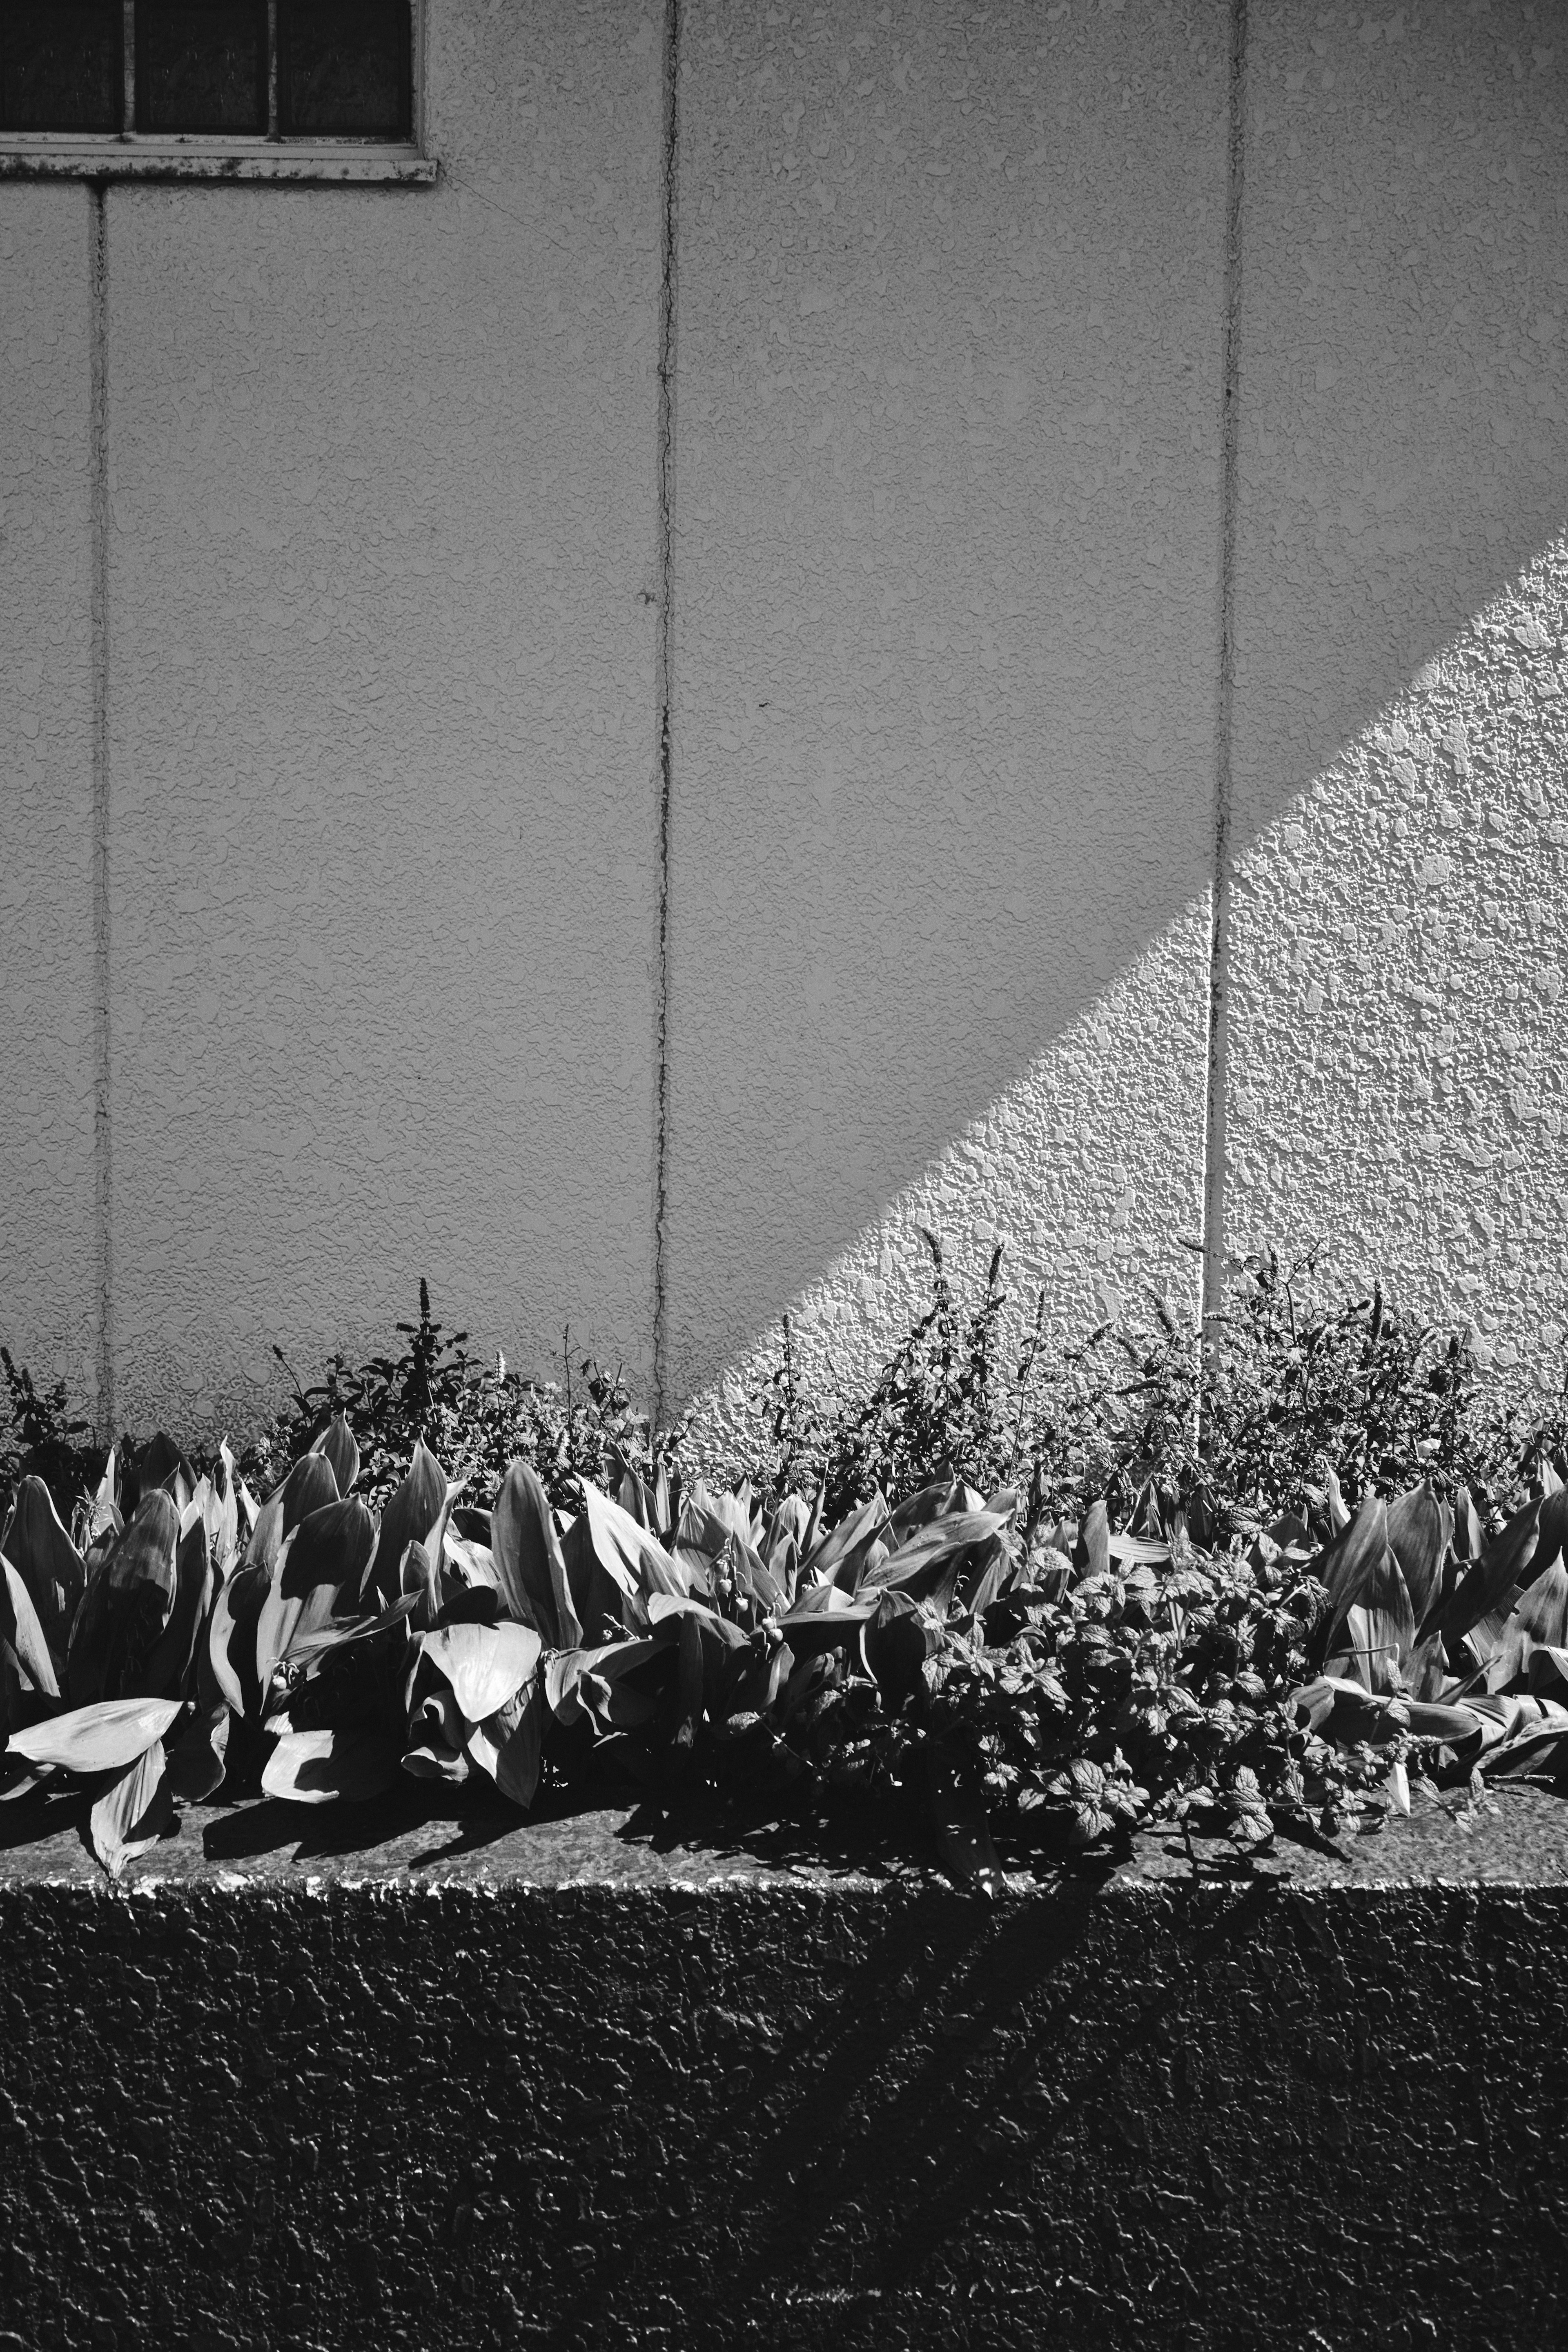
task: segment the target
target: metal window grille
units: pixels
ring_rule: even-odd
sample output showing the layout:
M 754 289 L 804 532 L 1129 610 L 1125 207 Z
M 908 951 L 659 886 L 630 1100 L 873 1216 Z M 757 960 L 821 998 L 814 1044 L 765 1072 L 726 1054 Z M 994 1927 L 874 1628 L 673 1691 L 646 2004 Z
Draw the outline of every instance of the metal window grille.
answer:
M 406 142 L 412 134 L 412 19 L 410 0 L 0 0 L 0 131 L 110 134 L 126 140 L 189 136 L 269 142 L 322 139 Z

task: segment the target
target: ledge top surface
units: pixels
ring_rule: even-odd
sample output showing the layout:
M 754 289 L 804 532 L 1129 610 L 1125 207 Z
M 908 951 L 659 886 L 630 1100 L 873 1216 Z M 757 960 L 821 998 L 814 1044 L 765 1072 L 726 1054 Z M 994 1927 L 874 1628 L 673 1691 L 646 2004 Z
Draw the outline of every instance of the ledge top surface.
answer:
M 336 1886 L 548 1888 L 588 1885 L 614 1891 L 732 1887 L 758 1893 L 804 1887 L 940 1893 L 947 1885 L 927 1854 L 830 1822 L 819 1837 L 801 1821 L 742 1820 L 707 1809 L 625 1799 L 524 1822 L 501 1800 L 468 1795 L 434 1800 L 415 1789 L 363 1805 L 304 1808 L 270 1800 L 183 1809 L 176 1831 L 131 1863 L 121 1885 L 198 1889 L 321 1892 Z M 1475 1807 L 1416 1795 L 1412 1815 L 1328 1851 L 1278 1840 L 1272 1853 L 1247 1865 L 1217 1841 L 1197 1841 L 1198 1884 L 1236 1889 L 1252 1876 L 1308 1891 L 1471 1884 L 1520 1888 L 1568 1887 L 1568 1801 L 1542 1787 L 1513 1782 Z M 0 1806 L 0 1889 L 110 1886 L 86 1841 L 86 1796 L 24 1798 Z M 1192 1886 L 1194 1870 L 1179 1833 L 1163 1829 L 1139 1838 L 1131 1859 L 1113 1869 L 1095 1863 L 1066 1876 L 1055 1868 L 1008 1874 L 1014 1893 L 1047 1895 L 1068 1885 L 1116 1893 Z
M 437 177 L 437 163 L 410 144 L 318 141 L 278 142 L 197 138 L 121 140 L 107 136 L 12 133 L 0 135 L 0 180 L 186 181 L 237 184 L 269 183 L 323 185 L 430 185 Z

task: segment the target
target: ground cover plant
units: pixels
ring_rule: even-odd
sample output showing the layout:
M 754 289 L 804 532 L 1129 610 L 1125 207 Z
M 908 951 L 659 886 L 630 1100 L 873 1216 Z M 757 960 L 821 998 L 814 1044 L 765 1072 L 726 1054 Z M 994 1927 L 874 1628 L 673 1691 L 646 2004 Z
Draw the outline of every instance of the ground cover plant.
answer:
M 713 1465 L 690 1424 L 653 1433 L 621 1380 L 564 1354 L 559 1383 L 479 1362 L 421 1306 L 397 1352 L 356 1367 L 339 1356 L 244 1452 L 190 1458 L 164 1433 L 97 1456 L 60 1389 L 43 1393 L 4 1356 L 13 1410 L 0 1577 L 0 1723 L 5 1797 L 80 1780 L 96 1852 L 111 1873 L 176 1824 L 178 1804 L 258 1791 L 298 1803 L 353 1801 L 413 1779 L 489 1782 L 525 1812 L 550 1790 L 601 1779 L 789 1802 L 829 1789 L 920 1802 L 951 1874 L 994 1893 L 1001 1861 L 1118 1847 L 1138 1825 L 1167 1821 L 1248 1853 L 1279 1835 L 1339 1839 L 1409 1808 L 1412 1781 L 1476 1798 L 1497 1774 L 1552 1774 L 1568 1732 L 1568 1423 L 1560 1393 L 1505 1401 L 1466 1337 L 1415 1323 L 1373 1296 L 1329 1310 L 1302 1304 L 1308 1267 L 1258 1255 L 1239 1265 L 1225 1311 L 1198 1334 L 1154 1302 L 1147 1329 L 1106 1326 L 1075 1351 L 1049 1354 L 1037 1317 L 1016 1364 L 1000 1362 L 1001 1253 L 977 1301 L 960 1305 L 933 1236 L 931 1305 L 865 1394 L 829 1408 L 804 1393 L 787 1324 L 779 1365 L 755 1397 L 753 1460 Z

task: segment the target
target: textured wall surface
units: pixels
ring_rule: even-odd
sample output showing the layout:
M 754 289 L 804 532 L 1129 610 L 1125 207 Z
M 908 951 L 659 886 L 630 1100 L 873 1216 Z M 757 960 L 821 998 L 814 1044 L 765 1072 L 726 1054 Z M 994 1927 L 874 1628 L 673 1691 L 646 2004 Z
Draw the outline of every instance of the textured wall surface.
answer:
M 792 1305 L 813 1368 L 863 1370 L 923 1295 L 922 1221 L 972 1281 L 1000 1238 L 1016 1305 L 1073 1332 L 1152 1287 L 1191 1303 L 1205 1158 L 1223 1170 L 1229 1240 L 1325 1241 L 1333 1287 L 1375 1268 L 1443 1316 L 1473 1315 L 1501 1360 L 1544 1361 L 1565 1327 L 1559 887 L 1568 833 L 1568 37 L 1523 0 L 1391 10 L 1253 0 L 1238 112 L 1227 82 L 1233 10 L 911 1 L 790 16 L 770 5 L 680 9 L 670 573 L 658 567 L 658 365 L 667 173 L 658 11 L 429 0 L 426 105 L 434 192 L 110 186 L 107 197 L 109 882 L 115 1370 L 122 1418 L 245 1422 L 276 1389 L 271 1340 L 309 1370 L 335 1344 L 381 1340 L 428 1272 L 438 1313 L 534 1360 L 563 1328 L 647 1373 L 656 1319 L 656 1169 L 664 1170 L 667 1402 L 702 1386 L 722 1428 Z M 94 1343 L 88 197 L 80 189 L 0 187 L 0 1338 L 89 1391 Z M 1226 1118 L 1205 1137 L 1223 576 L 1235 632 Z M 659 640 L 672 587 L 666 1118 L 658 1130 Z M 1228 140 L 1243 174 L 1235 340 L 1236 536 L 1222 565 Z
M 1373 18 L 1278 4 L 1254 10 L 1244 220 L 1235 898 L 1227 1215 L 1233 1239 L 1327 1240 L 1336 1285 L 1376 1269 L 1447 1319 L 1474 1315 L 1504 1361 L 1556 1356 L 1567 1321 L 1560 905 L 1568 818 L 1568 50 L 1558 12 L 1511 5 Z
M 64 1376 L 76 1396 L 90 1393 L 94 1379 L 93 967 L 89 276 L 89 194 L 83 187 L 5 189 L 0 206 L 0 1339 L 25 1351 L 36 1373 Z
M 656 836 L 653 394 L 658 262 L 659 58 L 637 7 L 433 8 L 427 110 L 444 180 L 435 193 L 117 188 L 110 192 L 115 1185 L 116 1329 L 122 1409 L 205 1421 L 237 1378 L 268 1379 L 270 1339 L 310 1365 L 337 1339 L 382 1341 L 427 1272 L 437 1310 L 513 1349 L 558 1349 L 563 1323 L 643 1369 L 651 1321 Z
M 669 1129 L 671 1349 L 678 1387 L 709 1376 L 803 1291 L 817 1354 L 861 1355 L 905 1322 L 925 1283 L 916 1217 L 937 1223 L 968 1267 L 1005 1237 L 1018 1285 L 1047 1284 L 1053 1320 L 1083 1328 L 1124 1285 L 1193 1286 L 1176 1235 L 1200 1223 L 1217 631 L 1219 379 L 1226 151 L 1226 16 L 1190 34 L 1157 10 L 1129 16 L 945 5 L 838 7 L 781 35 L 763 7 L 692 19 L 682 64 Z
M 752 1870 L 724 1884 L 710 1858 L 660 1861 L 594 1826 L 513 1832 L 510 1858 L 463 1856 L 450 1822 L 412 1870 L 344 1858 L 317 1833 L 287 1870 L 258 1854 L 268 1807 L 229 1818 L 213 1865 L 110 1894 L 71 1865 L 1 1882 L 0 2343 L 44 2352 L 170 2345 L 352 2352 L 627 2342 L 657 2347 L 1182 2347 L 1185 2352 L 1558 2343 L 1568 2322 L 1568 2175 L 1562 2158 L 1561 1951 L 1568 1909 L 1558 1852 L 1536 1881 L 1488 1883 L 1453 1852 L 1438 1884 L 1394 1870 L 1383 1884 L 1206 1880 L 1059 1888 L 992 1906 L 929 1884 Z

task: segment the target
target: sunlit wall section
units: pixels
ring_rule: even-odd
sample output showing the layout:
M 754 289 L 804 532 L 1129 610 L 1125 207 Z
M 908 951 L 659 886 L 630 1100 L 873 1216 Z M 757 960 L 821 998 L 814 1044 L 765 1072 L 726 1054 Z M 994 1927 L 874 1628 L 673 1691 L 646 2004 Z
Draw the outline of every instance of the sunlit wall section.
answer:
M 1173 15 L 924 5 L 817 11 L 784 38 L 771 11 L 686 12 L 682 83 L 670 930 L 668 1301 L 673 1390 L 689 1392 L 736 1366 L 794 1300 L 843 1373 L 866 1364 L 924 1294 L 918 1217 L 936 1217 L 969 1274 L 1001 1234 L 1020 1299 L 1045 1285 L 1053 1328 L 1085 1328 L 1108 1286 L 1189 1287 L 1201 1188 L 1216 659 L 1227 18 L 1188 28 Z
M 1333 1286 L 1382 1273 L 1413 1305 L 1477 1322 L 1501 1359 L 1550 1357 L 1568 1319 L 1561 899 L 1568 856 L 1568 46 L 1531 6 L 1438 10 L 1382 22 L 1282 5 L 1253 11 L 1241 348 L 1240 534 L 1236 578 L 1236 877 L 1229 975 L 1228 1228 L 1233 1243 L 1323 1244 Z
M 967 1321 L 983 1302 L 996 1245 L 1003 1301 L 992 1358 L 999 1398 L 1010 1416 L 1022 1394 L 1035 1401 L 1061 1350 L 1108 1322 L 1148 1328 L 1161 1303 L 1195 1310 L 1201 1218 L 1189 1122 L 1202 1119 L 1202 1095 L 1192 1069 L 1151 1073 L 1146 1094 L 1117 1097 L 1106 1086 L 1107 1066 L 1132 1068 L 1148 1057 L 1150 1035 L 1183 1036 L 1195 1020 L 1192 975 L 1209 953 L 1209 902 L 1206 893 L 1123 972 L 1109 978 L 1100 996 L 1029 1070 L 980 1115 L 790 1305 L 791 1362 L 804 1395 L 820 1405 L 854 1397 L 934 1303 L 934 1236 L 959 1313 Z M 755 1443 L 757 1400 L 775 1407 L 785 1344 L 782 1315 L 693 1399 L 694 1432 L 715 1465 L 745 1459 Z

